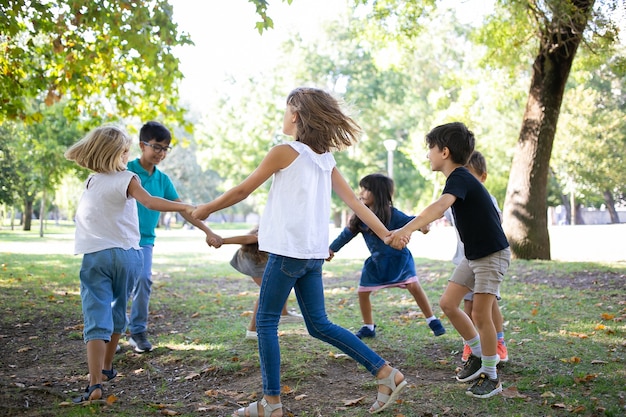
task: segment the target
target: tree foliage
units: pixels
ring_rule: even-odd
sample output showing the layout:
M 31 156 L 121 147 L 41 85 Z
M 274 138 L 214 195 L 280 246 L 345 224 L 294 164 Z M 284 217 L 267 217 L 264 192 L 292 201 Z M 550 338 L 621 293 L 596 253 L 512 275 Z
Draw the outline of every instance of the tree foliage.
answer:
M 172 6 L 165 0 L 129 1 L 53 0 L 44 2 L 25 0 L 10 0 L 0 5 L 0 45 L 4 53 L 0 56 L 0 122 L 4 119 L 21 119 L 28 123 L 41 120 L 43 114 L 37 109 L 31 112 L 33 101 L 44 102 L 48 106 L 63 100 L 65 104 L 65 116 L 71 119 L 82 117 L 95 122 L 107 119 L 135 116 L 145 119 L 162 118 L 183 120 L 182 111 L 178 106 L 177 83 L 182 75 L 178 68 L 179 62 L 172 52 L 174 46 L 192 43 L 188 36 L 180 33 L 172 18 Z

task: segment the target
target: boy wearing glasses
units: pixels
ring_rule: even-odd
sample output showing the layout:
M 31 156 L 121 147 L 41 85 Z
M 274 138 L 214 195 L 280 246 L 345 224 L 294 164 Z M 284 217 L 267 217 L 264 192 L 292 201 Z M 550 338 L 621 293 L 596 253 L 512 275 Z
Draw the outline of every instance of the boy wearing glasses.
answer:
M 152 270 L 153 248 L 156 236 L 155 230 L 160 218 L 160 212 L 147 209 L 137 201 L 140 236 L 140 244 L 143 254 L 143 267 L 141 275 L 137 277 L 132 294 L 131 311 L 129 321 L 130 336 L 128 341 L 137 353 L 149 352 L 154 348 L 147 338 L 147 327 L 152 281 Z M 153 121 L 144 124 L 140 130 L 139 139 L 139 144 L 141 151 L 140 157 L 128 163 L 127 168 L 138 175 L 142 185 L 151 195 L 173 201 L 181 201 L 175 188 L 168 176 L 156 167 L 167 155 L 170 150 L 171 133 L 163 124 Z M 221 245 L 221 238 L 210 230 L 203 222 L 186 215 L 181 214 L 188 222 L 205 232 L 207 244 L 217 246 Z

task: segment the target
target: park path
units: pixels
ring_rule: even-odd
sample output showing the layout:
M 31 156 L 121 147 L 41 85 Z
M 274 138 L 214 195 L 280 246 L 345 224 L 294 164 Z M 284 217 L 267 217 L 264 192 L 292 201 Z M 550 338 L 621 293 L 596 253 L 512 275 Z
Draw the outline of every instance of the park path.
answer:
M 623 244 L 626 239 L 626 224 L 607 225 L 553 226 L 549 228 L 552 260 L 577 262 L 581 261 L 602 262 L 626 262 L 626 251 Z M 155 256 L 160 253 L 196 252 L 213 259 L 229 260 L 238 245 L 226 245 L 220 249 L 208 248 L 204 242 L 204 235 L 200 230 L 179 229 L 167 230 L 157 229 L 158 236 L 155 247 Z M 456 239 L 454 228 L 447 226 L 432 227 L 431 232 L 426 235 L 419 233 L 413 234 L 409 247 L 415 257 L 449 261 L 455 251 Z M 0 242 L 0 253 L 73 254 L 73 233 L 68 233 L 51 238 L 45 237 L 41 239 L 37 238 L 24 242 Z M 362 237 L 357 237 L 340 251 L 336 256 L 347 259 L 363 259 L 369 255 Z M 242 231 L 224 230 L 215 227 L 215 232 L 226 236 L 243 233 Z M 331 226 L 330 239 L 333 240 L 338 234 L 340 230 Z

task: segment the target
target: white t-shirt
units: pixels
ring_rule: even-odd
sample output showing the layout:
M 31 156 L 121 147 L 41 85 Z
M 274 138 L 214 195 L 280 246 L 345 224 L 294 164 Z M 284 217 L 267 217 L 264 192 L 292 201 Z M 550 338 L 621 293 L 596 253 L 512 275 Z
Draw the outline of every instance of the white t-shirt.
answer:
M 91 253 L 110 248 L 121 248 L 126 250 L 131 248 L 140 249 L 139 243 L 140 239 L 136 200 L 128 195 L 128 187 L 132 178 L 136 177 L 139 182 L 137 175 L 129 171 L 120 171 L 122 172 L 92 174 L 85 183 L 85 189 L 78 205 L 75 220 L 76 224 L 75 237 L 75 254 Z
M 331 173 L 336 164 L 332 153 L 316 154 L 308 145 L 295 141 L 286 143 L 299 153 L 295 160 L 287 167 L 275 173 L 268 197 L 268 201 L 260 221 L 258 237 L 260 250 L 270 253 L 300 259 L 324 259 L 328 257 L 329 231 L 332 186 Z

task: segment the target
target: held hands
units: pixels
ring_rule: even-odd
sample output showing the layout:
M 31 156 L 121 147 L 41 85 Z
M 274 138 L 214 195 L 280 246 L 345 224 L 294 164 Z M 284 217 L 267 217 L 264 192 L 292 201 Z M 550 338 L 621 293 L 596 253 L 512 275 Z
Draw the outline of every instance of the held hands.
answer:
M 192 214 L 196 208 L 195 206 L 189 204 L 185 204 L 185 207 L 183 211 L 185 215 L 192 216 Z
M 390 232 L 390 234 L 386 236 L 384 240 L 385 244 L 389 245 L 394 248 L 399 250 L 402 249 L 409 243 L 411 234 L 410 232 L 404 232 L 403 229 L 397 229 Z
M 335 252 L 330 249 L 329 250 L 329 256 L 324 260 L 329 261 L 331 261 L 333 259 Z
M 208 203 L 204 204 L 198 205 L 191 215 L 193 217 L 198 220 L 205 220 L 212 212 L 209 205 L 211 203 Z
M 431 224 L 428 224 L 419 229 L 423 234 L 425 234 L 429 233 Z
M 220 236 L 212 232 L 206 234 L 206 243 L 210 246 L 217 248 L 221 247 L 223 243 L 223 238 Z

